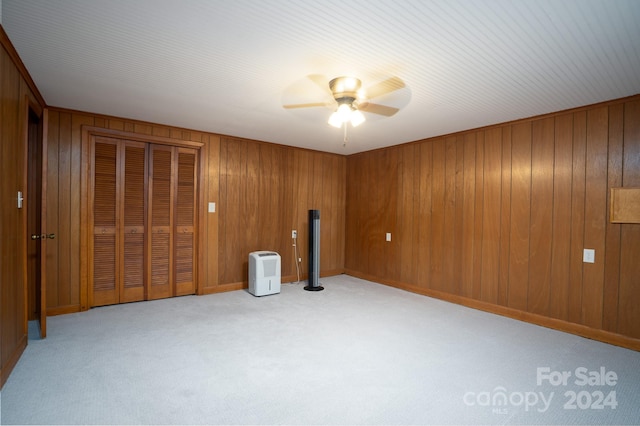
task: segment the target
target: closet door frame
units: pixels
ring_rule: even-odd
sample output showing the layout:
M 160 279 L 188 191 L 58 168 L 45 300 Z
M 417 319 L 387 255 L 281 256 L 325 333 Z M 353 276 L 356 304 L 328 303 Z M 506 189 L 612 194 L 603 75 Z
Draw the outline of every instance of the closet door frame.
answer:
M 137 133 L 91 126 L 82 126 L 82 149 L 80 193 L 81 207 L 80 218 L 81 222 L 80 237 L 81 246 L 80 257 L 80 293 L 81 311 L 88 310 L 92 305 L 90 286 L 94 265 L 90 265 L 89 250 L 94 233 L 91 227 L 93 222 L 91 215 L 93 198 L 92 193 L 92 172 L 91 168 L 93 151 L 92 142 L 95 137 L 102 137 L 127 140 L 159 145 L 166 145 L 181 148 L 191 148 L 197 150 L 197 173 L 198 179 L 196 201 L 197 227 L 194 231 L 194 246 L 196 251 L 194 276 L 196 280 L 195 294 L 204 294 L 203 280 L 204 276 L 203 242 L 207 239 L 202 237 L 206 215 L 206 206 L 204 194 L 206 174 L 205 169 L 205 162 L 208 157 L 208 148 L 206 143 Z

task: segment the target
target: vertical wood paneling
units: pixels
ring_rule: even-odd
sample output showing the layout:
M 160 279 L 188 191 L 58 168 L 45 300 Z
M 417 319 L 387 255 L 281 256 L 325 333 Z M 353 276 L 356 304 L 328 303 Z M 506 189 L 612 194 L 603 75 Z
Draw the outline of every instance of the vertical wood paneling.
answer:
M 432 153 L 433 157 L 432 188 L 432 208 L 431 212 L 432 216 L 431 263 L 431 288 L 437 290 L 442 290 L 444 286 L 444 255 L 443 251 L 444 243 L 445 210 L 446 196 L 446 174 L 443 166 L 446 162 L 446 148 L 444 140 L 438 139 L 433 142 L 433 149 Z
M 92 120 L 94 125 L 98 127 L 104 128 L 108 127 L 108 121 L 106 118 L 102 117 L 96 117 L 96 118 Z
M 322 173 L 321 176 L 323 182 L 320 213 L 321 221 L 320 231 L 321 233 L 321 243 L 320 252 L 321 258 L 320 269 L 328 270 L 332 268 L 332 257 L 334 246 L 331 237 L 331 227 L 329 224 L 335 223 L 335 217 L 333 187 L 333 181 L 332 176 L 337 172 L 332 169 L 331 160 L 332 156 L 322 153 L 320 161 Z M 283 207 L 279 216 L 284 217 L 289 210 Z M 283 177 L 286 175 L 288 168 L 283 165 L 281 167 Z M 286 180 L 281 184 L 285 184 L 282 193 L 287 193 Z M 274 234 L 278 236 L 283 236 L 284 232 L 279 232 Z M 325 223 L 329 226 L 321 226 Z M 278 229 L 284 229 L 281 225 Z
M 500 244 L 501 220 L 502 148 L 502 135 L 501 128 L 496 128 L 485 132 L 483 175 L 483 222 L 481 242 L 482 246 L 481 300 L 493 303 L 498 303 L 498 287 L 500 279 Z
M 79 227 L 82 222 L 80 204 L 81 206 L 81 193 L 79 186 L 82 176 L 82 126 L 90 126 L 94 125 L 94 117 L 87 115 L 73 114 L 71 118 L 71 159 L 70 170 L 71 188 L 75 188 L 71 192 L 69 208 L 70 210 L 70 224 L 69 229 L 71 233 L 69 237 L 69 251 L 75 255 L 70 256 L 70 306 L 79 306 L 83 301 L 81 289 L 81 271 L 80 256 L 77 254 L 81 252 L 81 232 L 79 232 Z
M 463 230 L 464 218 L 464 145 L 463 143 L 464 139 L 462 136 L 457 136 L 456 139 L 457 148 L 455 172 L 455 191 L 456 197 L 455 201 L 454 234 L 454 244 L 453 246 L 454 260 L 452 291 L 459 294 L 462 288 L 462 260 L 459 255 L 462 251 L 464 236 Z
M 572 221 L 571 212 L 572 180 L 573 114 L 564 114 L 555 118 L 554 139 L 555 138 L 553 180 L 553 236 L 551 248 L 551 282 L 549 315 L 554 318 L 558 318 L 564 320 L 568 320 L 569 281 L 570 283 L 569 264 L 567 260 L 571 258 L 571 225 Z
M 134 123 L 133 130 L 134 133 L 148 135 L 153 135 L 153 128 L 151 125 L 143 123 Z
M 391 276 L 393 280 L 398 280 L 399 274 L 399 270 L 398 241 L 394 240 L 393 235 L 397 235 L 398 225 L 397 221 L 398 215 L 398 193 L 396 189 L 398 184 L 399 175 L 398 162 L 399 154 L 397 149 L 385 151 L 384 161 L 380 170 L 381 173 L 389 173 L 393 180 L 387 185 L 381 185 L 380 188 L 384 190 L 380 195 L 383 202 L 383 209 L 380 214 L 383 218 L 383 225 L 376 237 L 381 243 L 383 247 L 383 258 L 375 260 L 384 267 L 388 276 Z M 392 233 L 392 240 L 387 243 L 386 238 L 386 232 Z
M 345 158 L 339 156 L 289 148 L 259 142 L 228 138 L 221 138 L 220 151 L 219 243 L 218 262 L 220 266 L 219 285 L 246 283 L 248 279 L 248 253 L 258 250 L 270 250 L 278 252 L 282 258 L 282 275 L 286 277 L 297 276 L 296 265 L 291 236 L 291 229 L 298 230 L 297 251 L 302 260 L 300 266 L 303 279 L 308 267 L 308 209 L 319 209 L 321 216 L 321 272 L 333 269 L 340 271 L 344 268 L 344 232 L 345 214 Z
M 295 271 L 296 275 L 296 280 L 304 271 L 304 265 L 308 265 L 305 252 L 308 242 L 307 236 L 308 232 L 308 208 L 307 196 L 309 189 L 309 181 L 310 177 L 308 173 L 310 152 L 303 150 L 296 150 L 294 153 L 294 188 L 293 206 L 294 214 L 291 229 L 297 231 L 296 247 L 292 256 L 296 256 L 302 260 Z M 358 191 L 354 194 L 349 194 L 348 197 L 357 196 Z M 355 250 L 355 248 L 347 247 L 347 249 Z M 355 239 L 350 241 L 357 241 Z
M 256 198 L 246 196 L 247 189 L 258 191 L 259 187 L 256 179 L 246 182 L 246 159 L 244 164 L 240 161 L 245 155 L 247 143 L 243 141 L 229 141 L 223 140 L 221 146 L 221 189 L 219 209 L 220 209 L 219 227 L 221 231 L 221 246 L 227 254 L 226 258 L 223 253 L 219 253 L 219 264 L 221 268 L 220 283 L 233 282 L 234 277 L 239 281 L 243 275 L 238 276 L 238 272 L 243 273 L 243 264 L 249 260 L 244 259 L 243 252 L 246 248 L 241 245 L 247 241 L 251 227 L 248 227 L 247 221 L 254 221 L 257 225 L 257 217 L 259 213 L 254 205 L 249 204 Z M 257 245 L 256 235 L 252 244 Z
M 124 121 L 120 120 L 112 119 L 110 119 L 105 127 L 106 128 L 113 130 L 117 130 L 124 131 Z
M 217 204 L 216 208 L 218 219 L 218 237 L 220 242 L 226 242 L 227 238 L 227 227 L 221 227 L 219 223 L 224 223 L 226 217 L 229 213 L 227 208 L 222 208 L 220 200 L 226 199 L 231 194 L 228 194 L 229 182 L 230 177 L 227 168 L 228 166 L 229 144 L 221 140 L 219 148 L 219 186 Z M 219 251 L 218 253 L 218 274 L 219 280 L 223 280 L 227 272 L 228 266 L 222 259 Z
M 415 165 L 414 162 L 416 145 L 405 145 L 401 150 L 401 178 L 398 180 L 400 185 L 398 189 L 400 195 L 398 198 L 400 204 L 398 210 L 398 218 L 400 226 L 397 232 L 400 254 L 399 258 L 400 266 L 400 272 L 399 279 L 404 282 L 415 284 L 415 258 L 413 254 L 413 249 L 418 247 L 413 244 L 413 236 L 418 223 L 414 223 L 414 182 L 418 180 L 414 176 Z
M 257 210 L 257 202 L 261 189 L 257 176 L 259 152 L 255 149 L 249 150 L 254 154 L 255 162 L 248 168 L 247 163 L 253 159 L 247 157 L 248 142 L 244 141 L 238 141 L 232 140 L 227 145 L 227 156 L 225 162 L 221 157 L 221 162 L 225 164 L 224 169 L 227 175 L 226 198 L 220 198 L 220 209 L 224 211 L 224 216 L 220 217 L 220 227 L 225 230 L 225 237 L 221 244 L 227 256 L 220 259 L 219 264 L 225 263 L 225 275 L 220 277 L 222 283 L 244 280 L 245 274 L 244 264 L 248 262 L 249 252 L 258 250 L 258 235 L 250 232 L 259 226 L 258 218 L 262 212 Z M 247 240 L 250 246 L 248 253 L 243 253 L 244 245 Z M 249 178 L 246 173 L 252 174 Z
M 257 182 L 259 190 L 258 194 L 258 206 L 262 207 L 257 215 L 258 221 L 257 235 L 258 239 L 258 245 L 255 249 L 266 250 L 272 250 L 268 247 L 276 247 L 277 234 L 274 232 L 260 232 L 268 227 L 272 227 L 277 230 L 278 214 L 278 201 L 279 193 L 277 190 L 279 183 L 278 171 L 275 167 L 276 162 L 274 159 L 274 149 L 267 145 L 260 144 L 257 148 L 259 153 L 258 174 L 260 177 Z M 318 172 L 323 173 L 320 167 Z
M 510 269 L 511 211 L 511 195 L 512 191 L 511 184 L 512 167 L 511 160 L 511 142 L 512 144 L 511 126 L 504 126 L 502 129 L 502 158 L 501 181 L 501 199 L 500 246 L 500 273 L 498 291 L 498 305 L 505 306 L 508 304 L 509 277 Z
M 575 112 L 573 123 L 573 156 L 571 214 L 571 241 L 569 293 L 568 320 L 579 324 L 581 320 L 583 269 L 583 254 L 584 242 L 585 180 L 586 171 L 585 167 L 586 143 L 586 111 Z
M 443 262 L 442 281 L 440 289 L 447 292 L 454 292 L 454 269 L 456 265 L 456 258 L 454 254 L 455 236 L 456 176 L 456 137 L 446 137 L 445 142 L 444 180 L 444 208 L 443 217 L 444 221 L 443 230 L 443 237 L 441 250 L 443 255 Z
M 420 174 L 421 164 L 421 146 L 416 144 L 413 151 L 413 163 L 412 167 L 413 177 L 413 191 L 412 204 L 411 208 L 413 213 L 411 220 L 413 227 L 410 231 L 412 236 L 411 247 L 412 247 L 411 254 L 411 275 L 412 279 L 411 283 L 418 286 L 422 280 L 420 268 L 421 264 L 424 260 L 420 257 L 420 234 L 422 231 L 422 226 L 421 222 L 423 215 L 420 204 L 422 193 L 421 189 L 422 183 L 422 179 Z
M 333 177 L 337 195 L 338 207 L 336 208 L 337 216 L 336 222 L 338 226 L 334 226 L 335 232 L 331 237 L 336 247 L 333 270 L 337 271 L 344 270 L 345 264 L 345 250 L 346 242 L 345 240 L 346 226 L 346 161 L 345 157 L 333 156 L 333 166 L 336 171 L 336 176 Z M 295 203 L 295 199 L 291 201 Z
M 207 210 L 206 219 L 202 222 L 206 223 L 205 234 L 206 243 L 203 248 L 203 252 L 199 264 L 206 268 L 203 285 L 199 287 L 199 291 L 203 292 L 204 288 L 215 287 L 219 282 L 219 266 L 218 262 L 219 256 L 219 249 L 218 245 L 220 229 L 219 228 L 219 203 L 221 187 L 220 182 L 220 157 L 221 153 L 220 138 L 217 136 L 210 136 L 206 152 L 208 155 L 204 168 L 204 174 L 205 178 L 203 184 L 208 186 L 205 197 L 205 203 L 214 202 L 216 207 L 216 211 L 212 213 Z
M 58 215 L 59 225 L 57 229 L 57 238 L 56 239 L 59 252 L 64 253 L 71 253 L 71 194 L 75 191 L 60 191 L 58 201 Z M 59 259 L 58 266 L 58 290 L 57 294 L 58 298 L 56 302 L 58 306 L 65 306 L 71 304 L 70 294 L 71 282 L 71 256 L 66 256 Z M 71 144 L 58 144 L 58 168 L 57 173 L 58 187 L 63 188 L 71 188 L 71 158 L 73 150 L 73 140 Z M 71 113 L 61 113 L 59 119 L 59 138 L 62 140 L 71 140 Z
M 548 315 L 551 279 L 551 256 L 553 225 L 553 197 L 554 145 L 554 118 L 548 118 L 534 121 L 532 125 L 531 194 L 531 214 L 529 255 L 530 259 L 528 296 L 527 305 L 528 311 L 542 315 Z
M 634 224 L 622 224 L 621 247 L 619 301 L 618 318 L 618 332 L 624 335 L 633 337 L 640 338 L 640 305 L 638 301 L 640 297 L 640 255 L 640 225 Z M 640 187 L 640 99 L 625 104 L 624 119 L 624 144 L 623 148 L 624 156 L 623 162 L 622 181 L 624 187 Z
M 238 204 L 244 207 L 239 217 L 245 219 L 241 223 L 244 228 L 244 236 L 239 241 L 237 249 L 241 250 L 237 253 L 238 258 L 248 257 L 248 253 L 258 250 L 263 250 L 267 248 L 261 246 L 260 231 L 263 222 L 262 216 L 270 214 L 268 205 L 260 205 L 262 188 L 260 182 L 263 178 L 261 171 L 261 155 L 259 144 L 252 142 L 247 143 L 243 141 L 242 150 L 237 153 L 236 161 L 242 164 L 238 171 L 240 173 L 237 177 L 236 183 L 239 187 L 240 196 L 242 201 Z M 243 271 L 242 280 L 248 279 L 248 260 L 247 267 L 242 267 Z M 233 282 L 231 275 L 226 282 Z
M 59 220 L 58 215 L 59 207 L 59 198 L 60 189 L 58 179 L 58 172 L 59 166 L 58 155 L 60 141 L 59 137 L 60 119 L 60 114 L 57 110 L 49 112 L 49 120 L 47 140 L 47 151 L 46 155 L 47 159 L 46 222 L 48 227 L 59 231 Z M 47 244 L 47 251 L 46 270 L 47 276 L 46 280 L 47 284 L 47 308 L 58 307 L 59 279 L 59 261 L 61 254 L 57 241 L 52 239 L 53 244 Z M 62 187 L 62 192 L 71 191 L 70 187 Z M 71 254 L 62 252 L 62 256 L 68 257 Z M 62 145 L 69 142 L 63 140 Z
M 418 250 L 420 262 L 419 287 L 424 288 L 429 288 L 432 286 L 431 273 L 431 264 L 432 258 L 431 254 L 432 224 L 432 187 L 433 165 L 432 157 L 433 147 L 431 143 L 426 142 L 420 144 L 420 167 L 419 198 L 420 224 L 419 229 Z
M 380 174 L 386 165 L 384 159 L 386 155 L 386 151 L 380 151 L 374 157 L 374 169 L 370 171 L 369 182 L 375 182 L 372 188 L 368 203 L 371 207 L 372 211 L 368 225 L 368 243 L 369 251 L 368 266 L 376 275 L 385 276 L 387 266 L 381 264 L 380 260 L 384 258 L 384 238 L 381 236 L 386 232 L 385 219 L 387 212 L 385 209 L 385 195 L 388 191 L 385 190 L 385 186 L 389 185 L 397 179 L 397 176 L 389 176 L 385 178 Z M 393 171 L 387 171 L 390 175 Z
M 508 306 L 520 310 L 526 311 L 529 282 L 529 255 L 530 233 L 531 187 L 531 122 L 512 125 L 512 167 L 510 253 L 509 257 L 510 263 Z
M 386 242 L 385 235 L 388 231 L 395 235 L 394 227 L 397 209 L 397 189 L 398 182 L 397 150 L 383 150 L 378 153 L 373 181 L 375 185 L 371 195 L 375 194 L 375 198 L 370 200 L 370 205 L 373 205 L 374 212 L 369 242 L 371 249 L 369 259 L 370 268 L 382 276 L 397 277 L 396 273 L 397 263 L 393 263 L 396 259 L 394 248 L 396 241 Z
M 584 269 L 582 315 L 582 323 L 591 327 L 602 328 L 605 239 L 605 234 L 607 211 L 607 178 L 608 108 L 604 106 L 599 108 L 589 110 L 587 114 L 586 168 L 585 219 L 585 248 L 595 249 L 596 259 L 594 264 L 584 263 Z
M 610 223 L 610 217 L 607 213 L 606 228 L 606 237 L 604 259 L 603 317 L 603 329 L 613 332 L 617 331 L 617 318 L 620 276 L 620 256 L 621 224 Z M 608 174 L 607 181 L 607 206 L 610 205 L 610 188 L 622 186 L 622 175 L 624 124 L 624 104 L 609 106 L 608 141 L 608 161 L 607 170 Z
M 346 265 L 357 272 L 403 288 L 421 289 L 428 294 L 433 290 L 513 309 L 538 318 L 549 318 L 632 337 L 640 336 L 640 311 L 637 307 L 640 245 L 640 232 L 635 224 L 612 224 L 607 220 L 609 188 L 640 186 L 640 100 L 630 99 L 488 128 L 355 155 L 348 158 L 347 192 L 354 195 L 366 187 L 362 182 L 376 182 L 377 191 L 360 197 L 350 196 L 347 205 L 347 247 Z M 376 236 L 387 226 L 386 217 L 395 217 L 399 245 L 390 245 L 391 252 L 380 252 Z M 390 187 L 397 187 L 397 211 L 378 201 Z M 384 268 L 377 264 L 393 258 L 394 249 L 402 269 L 398 277 L 394 269 Z M 379 173 L 382 168 L 392 169 L 392 165 L 383 161 L 398 156 L 399 173 Z M 583 263 L 583 248 L 596 249 L 595 264 Z M 376 213 L 349 205 L 356 200 L 366 205 Z M 413 259 L 420 259 L 420 265 L 413 274 Z M 421 159 L 409 164 L 410 155 Z
M 482 256 L 482 231 L 484 218 L 483 215 L 483 208 L 484 190 L 483 186 L 484 176 L 484 154 L 485 132 L 481 131 L 476 134 L 476 156 L 475 197 L 473 201 L 475 203 L 474 210 L 474 228 L 472 237 L 474 241 L 473 262 L 473 274 L 472 297 L 477 300 L 481 298 L 481 278 Z
M 473 132 L 464 135 L 463 150 L 463 174 L 464 178 L 462 203 L 463 205 L 463 215 L 462 232 L 463 234 L 461 258 L 461 277 L 462 281 L 460 294 L 466 297 L 473 297 L 474 249 L 476 242 L 474 238 L 475 220 L 475 209 L 476 205 L 475 201 L 476 181 L 476 138 L 477 134 Z

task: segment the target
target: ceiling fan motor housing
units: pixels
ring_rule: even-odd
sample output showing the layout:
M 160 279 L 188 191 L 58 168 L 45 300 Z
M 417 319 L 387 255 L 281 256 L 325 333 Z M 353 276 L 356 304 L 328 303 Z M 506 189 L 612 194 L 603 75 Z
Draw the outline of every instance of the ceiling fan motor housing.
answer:
M 339 105 L 344 104 L 352 105 L 354 108 L 358 108 L 355 102 L 358 96 L 358 92 L 361 87 L 361 82 L 359 79 L 352 77 L 338 77 L 333 79 L 329 82 L 329 86 L 334 98 Z

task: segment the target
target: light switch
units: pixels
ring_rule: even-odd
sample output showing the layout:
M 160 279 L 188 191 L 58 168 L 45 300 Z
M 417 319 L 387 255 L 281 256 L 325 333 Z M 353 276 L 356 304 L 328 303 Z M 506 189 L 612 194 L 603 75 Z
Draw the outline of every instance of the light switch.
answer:
M 583 254 L 583 262 L 586 263 L 594 263 L 595 261 L 595 250 L 593 249 L 584 249 Z
M 386 241 L 389 242 L 391 241 L 391 233 L 386 233 Z
M 215 213 L 216 209 L 216 203 L 214 202 L 209 202 L 208 205 L 208 212 L 211 213 Z

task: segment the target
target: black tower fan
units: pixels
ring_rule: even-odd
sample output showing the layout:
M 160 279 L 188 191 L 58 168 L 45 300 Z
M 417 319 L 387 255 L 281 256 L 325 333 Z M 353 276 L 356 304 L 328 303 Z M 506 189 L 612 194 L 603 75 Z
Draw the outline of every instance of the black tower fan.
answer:
M 319 210 L 309 210 L 309 268 L 308 285 L 304 287 L 305 290 L 310 291 L 320 291 L 324 289 L 319 283 L 320 257 L 320 214 Z

